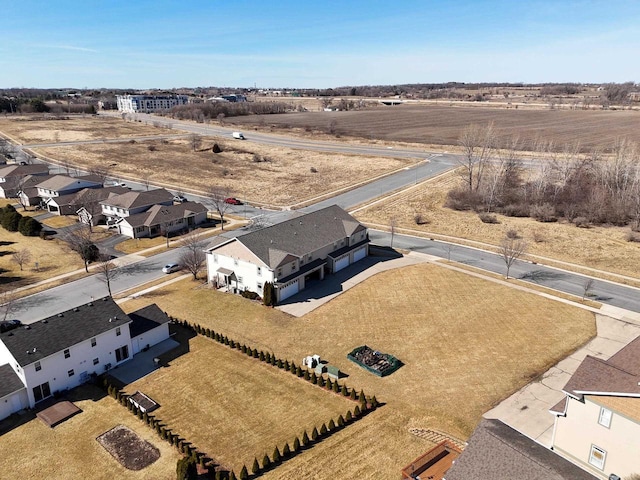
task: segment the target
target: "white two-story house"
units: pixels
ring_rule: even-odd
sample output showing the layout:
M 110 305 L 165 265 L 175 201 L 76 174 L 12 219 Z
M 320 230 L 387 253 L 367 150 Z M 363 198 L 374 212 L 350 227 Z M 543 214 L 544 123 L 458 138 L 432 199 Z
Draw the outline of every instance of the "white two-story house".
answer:
M 45 164 L 34 164 L 30 165 L 11 165 L 0 168 L 0 198 L 13 198 L 17 196 L 24 182 L 25 178 L 32 176 L 35 177 L 49 175 L 48 166 Z
M 37 191 L 37 195 L 45 206 L 53 212 L 57 212 L 57 207 L 48 205 L 49 201 L 53 198 L 77 193 L 81 190 L 85 189 L 102 188 L 102 182 L 98 176 L 91 175 L 76 177 L 71 177 L 63 175 L 55 175 L 36 185 Z
M 107 219 L 107 223 L 115 223 L 123 218 L 146 211 L 155 205 L 164 205 L 168 206 L 173 204 L 173 195 L 164 188 L 145 191 L 129 191 L 120 195 L 112 196 L 100 202 L 102 213 Z
M 1 334 L 0 335 L 0 419 L 24 408 L 34 408 L 36 404 L 57 392 L 73 388 L 89 380 L 91 374 L 100 374 L 126 361 L 143 348 L 154 345 L 169 337 L 168 324 L 169 319 L 154 305 L 133 313 L 131 317 L 125 314 L 109 296 Z
M 325 273 L 335 273 L 367 256 L 369 240 L 366 228 L 340 207 L 334 205 L 329 207 L 230 239 L 218 238 L 215 244 L 206 250 L 208 277 L 209 282 L 219 285 L 226 285 L 239 291 L 247 290 L 262 295 L 265 281 L 275 285 L 277 302 L 280 302 L 304 289 L 310 279 L 324 279 Z
M 564 388 L 565 398 L 549 411 L 556 416 L 553 435 L 552 447 L 555 452 L 571 460 L 600 479 L 623 478 L 640 472 L 640 336 L 606 361 L 592 356 L 586 356 Z

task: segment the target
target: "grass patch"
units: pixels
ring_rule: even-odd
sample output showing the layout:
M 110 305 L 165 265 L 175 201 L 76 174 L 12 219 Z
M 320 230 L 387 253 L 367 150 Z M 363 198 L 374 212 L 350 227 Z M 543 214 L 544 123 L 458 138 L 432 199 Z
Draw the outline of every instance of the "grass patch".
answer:
M 107 397 L 96 387 L 84 386 L 70 392 L 70 399 L 83 411 L 79 414 L 51 429 L 35 418 L 3 434 L 1 438 L 3 453 L 0 457 L 0 469 L 4 478 L 19 478 L 28 479 L 49 478 L 110 480 L 114 478 L 167 480 L 175 478 L 175 465 L 179 457 L 175 448 L 159 438 L 156 433 L 135 417 L 112 398 Z M 136 433 L 140 438 L 149 442 L 160 450 L 160 458 L 153 464 L 139 471 L 128 470 L 119 463 L 96 441 L 97 437 L 118 425 L 124 425 Z
M 356 406 L 355 402 L 312 385 L 292 375 L 201 336 L 191 339 L 189 353 L 171 362 L 170 366 L 128 386 L 126 392 L 138 390 L 145 392 L 162 406 L 153 413 L 170 427 L 226 467 L 239 472 L 243 465 L 251 466 L 254 458 L 262 459 L 265 453 L 270 455 L 277 444 L 281 449 L 286 441 L 292 446 L 295 436 L 301 438 L 305 428 L 309 435 L 315 426 L 318 430 L 323 422 L 328 422 Z
M 343 433 L 336 435 L 265 476 L 270 479 L 290 479 L 293 472 L 303 477 L 311 472 L 326 471 L 326 478 L 393 478 L 402 466 L 428 448 L 428 444 L 408 433 L 411 427 L 434 428 L 465 439 L 486 411 L 596 335 L 594 315 L 586 311 L 435 265 L 422 264 L 376 275 L 302 318 L 298 319 L 238 297 L 195 286 L 192 282 L 182 281 L 122 305 L 128 311 L 155 302 L 171 314 L 214 329 L 237 340 L 275 353 L 280 357 L 295 360 L 316 352 L 349 375 L 345 382 L 374 395 L 386 405 Z M 348 352 L 364 343 L 402 359 L 404 366 L 392 375 L 380 379 L 359 368 L 346 358 Z M 338 474 L 334 465 L 341 465 Z
M 54 216 L 46 219 L 41 222 L 43 224 L 48 226 L 52 228 L 61 228 L 70 226 L 78 223 L 78 219 L 76 217 L 68 216 Z

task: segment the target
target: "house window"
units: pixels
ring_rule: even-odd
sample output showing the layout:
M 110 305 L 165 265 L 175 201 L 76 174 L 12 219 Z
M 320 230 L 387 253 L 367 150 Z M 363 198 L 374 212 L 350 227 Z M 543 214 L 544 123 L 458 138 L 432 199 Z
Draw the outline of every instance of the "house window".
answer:
M 257 283 L 257 290 L 262 290 L 263 286 L 263 284 L 261 283 Z
M 218 263 L 218 256 L 219 255 L 215 254 L 214 253 L 213 258 L 214 263 Z
M 598 422 L 599 424 L 608 428 L 610 427 L 612 414 L 611 410 L 610 410 L 603 407 L 600 409 L 600 413 Z
M 236 259 L 234 259 L 234 265 L 237 266 L 238 264 L 238 260 Z
M 296 269 L 296 267 L 295 263 L 291 265 L 291 270 L 293 273 Z
M 237 279 L 238 283 L 241 284 L 243 283 L 243 278 L 242 276 L 238 276 Z
M 260 276 L 262 275 L 262 269 L 259 265 L 257 268 L 257 275 Z
M 93 365 L 95 365 L 99 364 L 99 358 L 94 358 L 93 361 Z
M 35 370 L 36 372 L 41 370 L 42 369 L 41 364 L 39 361 L 37 362 L 35 362 L 34 367 L 35 365 Z
M 74 376 L 74 370 L 72 369 L 68 371 L 68 376 L 70 377 Z
M 280 268 L 277 273 L 278 277 L 281 277 L 282 275 L 282 269 Z
M 96 340 L 95 336 L 94 338 L 91 338 L 91 347 L 95 347 L 97 343 Z
M 589 459 L 589 463 L 599 469 L 603 471 L 606 457 L 606 451 L 592 444 Z
M 122 328 L 118 327 L 116 329 L 116 336 L 120 336 L 121 334 L 121 329 Z
M 64 357 L 65 359 L 70 357 L 70 351 L 69 349 L 65 349 L 64 352 Z

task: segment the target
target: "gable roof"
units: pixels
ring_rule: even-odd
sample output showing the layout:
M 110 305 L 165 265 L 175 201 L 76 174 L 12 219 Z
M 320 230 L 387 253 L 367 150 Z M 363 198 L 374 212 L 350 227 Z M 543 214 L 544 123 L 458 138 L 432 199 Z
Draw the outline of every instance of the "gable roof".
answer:
M 129 314 L 132 321 L 129 327 L 130 329 L 130 335 L 132 338 L 140 335 L 161 325 L 169 322 L 170 320 L 167 314 L 162 311 L 156 304 L 152 304 Z
M 23 327 L 0 334 L 0 339 L 11 353 L 18 363 L 23 367 L 47 357 L 88 339 L 123 325 L 128 324 L 131 320 L 110 297 L 105 297 Z
M 4 397 L 22 389 L 26 387 L 24 385 L 13 369 L 9 364 L 5 364 L 0 366 L 0 398 Z
M 498 420 L 483 419 L 472 434 L 465 449 L 462 454 L 445 474 L 446 480 L 486 480 L 507 479 L 530 480 L 597 480 L 592 475 L 555 453 L 525 436 Z
M 133 227 L 144 226 L 153 226 L 202 213 L 207 213 L 207 208 L 203 205 L 196 202 L 187 202 L 173 205 L 154 205 L 148 211 L 126 217 L 121 222 L 127 223 Z
M 10 165 L 0 169 L 0 178 L 15 177 L 20 177 L 30 175 L 47 174 L 49 171 L 47 164 L 31 164 L 29 165 Z
M 39 188 L 55 191 L 63 190 L 73 188 L 74 186 L 78 186 L 78 188 L 82 188 L 81 185 L 87 182 L 97 185 L 101 184 L 100 180 L 96 180 L 95 176 L 71 177 L 64 175 L 56 175 L 41 182 L 36 185 Z
M 164 188 L 145 191 L 128 191 L 120 195 L 111 197 L 101 202 L 104 205 L 106 205 L 129 209 L 145 206 L 149 206 L 161 203 L 169 202 L 173 200 L 173 195 Z
M 302 256 L 350 236 L 366 228 L 336 204 L 322 209 L 308 214 L 295 217 L 277 224 L 238 236 L 236 240 L 242 243 L 271 268 L 276 268 L 283 263 Z

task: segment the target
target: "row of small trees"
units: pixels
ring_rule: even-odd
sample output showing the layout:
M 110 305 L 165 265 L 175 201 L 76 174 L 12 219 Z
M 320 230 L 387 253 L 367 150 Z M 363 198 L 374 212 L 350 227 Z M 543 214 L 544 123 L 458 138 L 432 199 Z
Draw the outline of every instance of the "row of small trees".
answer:
M 19 232 L 25 236 L 38 236 L 42 230 L 42 225 L 34 218 L 27 216 L 23 216 L 19 213 L 16 210 L 12 205 L 8 205 L 1 209 L 0 210 L 0 223 L 4 229 L 13 232 Z

